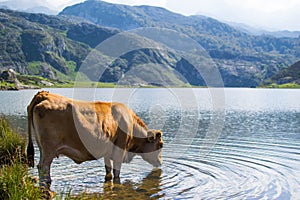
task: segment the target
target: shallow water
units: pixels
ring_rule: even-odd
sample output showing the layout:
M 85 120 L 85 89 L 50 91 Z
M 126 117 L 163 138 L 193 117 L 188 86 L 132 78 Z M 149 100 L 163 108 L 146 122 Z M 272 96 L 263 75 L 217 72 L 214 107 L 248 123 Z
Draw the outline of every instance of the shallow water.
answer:
M 121 176 L 121 184 L 104 183 L 104 177 L 105 173 L 103 160 L 87 162 L 78 165 L 66 157 L 55 159 L 52 165 L 52 189 L 58 193 L 71 190 L 74 194 L 83 191 L 100 194 L 110 199 L 150 199 L 282 199 L 297 199 L 300 195 L 300 114 L 300 90 L 226 89 L 219 95 L 207 89 L 95 89 L 78 89 L 74 91 L 70 89 L 51 89 L 53 92 L 76 98 L 90 100 L 94 99 L 107 101 L 114 100 L 121 101 L 125 103 L 140 115 L 143 120 L 152 128 L 158 128 L 163 130 L 165 144 L 163 154 L 164 164 L 158 169 L 154 169 L 139 157 L 135 157 L 132 163 L 122 165 Z M 0 92 L 1 105 L 0 113 L 6 114 L 14 125 L 18 126 L 21 131 L 26 131 L 26 106 L 36 91 L 29 90 L 16 92 Z M 224 110 L 221 106 L 215 111 L 215 102 L 224 103 Z M 30 172 L 36 176 L 36 168 Z M 38 148 L 36 154 L 36 164 L 38 161 Z

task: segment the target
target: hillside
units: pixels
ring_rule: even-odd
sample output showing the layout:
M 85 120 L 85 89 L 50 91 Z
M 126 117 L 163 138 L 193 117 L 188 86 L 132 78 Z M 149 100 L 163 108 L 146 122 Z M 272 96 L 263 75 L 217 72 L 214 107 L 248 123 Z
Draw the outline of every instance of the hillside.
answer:
M 68 80 L 72 79 L 76 76 L 76 72 L 85 58 L 95 45 L 117 32 L 115 30 L 105 29 L 95 25 L 86 23 L 78 23 L 72 22 L 62 17 L 50 16 L 42 14 L 33 14 L 1 9 L 0 10 L 0 39 L 1 43 L 0 54 L 0 70 L 11 69 L 22 74 L 38 75 L 46 78 L 55 79 Z
M 30 4 L 29 2 L 17 0 L 18 1 L 10 0 L 5 0 L 0 2 L 0 8 L 13 10 L 17 10 L 22 12 L 37 13 L 42 13 L 50 15 L 54 15 L 58 13 L 59 11 L 54 10 L 49 7 L 51 7 L 48 2 L 40 1 L 30 1 Z
M 228 25 L 208 17 L 200 16 L 191 16 L 187 17 L 176 13 L 171 12 L 163 8 L 148 6 L 131 6 L 107 3 L 103 1 L 93 0 L 88 0 L 83 3 L 78 4 L 66 8 L 59 14 L 63 16 L 74 16 L 83 18 L 101 26 L 117 28 L 123 30 L 128 30 L 143 27 L 158 27 L 172 29 L 182 33 L 186 34 L 199 43 L 209 54 L 214 60 L 220 71 L 226 86 L 257 86 L 264 80 L 275 74 L 278 71 L 288 66 L 297 61 L 300 57 L 300 38 L 278 38 L 266 35 L 260 36 L 254 36 L 235 29 Z
M 264 85 L 270 87 L 277 87 L 289 85 L 294 86 L 300 87 L 300 61 L 299 61 L 294 64 L 278 72 L 274 75 L 264 82 Z
M 108 3 L 101 1 L 90 0 L 83 3 L 68 7 L 57 16 L 19 12 L 4 9 L 0 9 L 0 39 L 1 43 L 0 54 L 0 70 L 12 69 L 21 74 L 42 76 L 48 80 L 74 80 L 77 75 L 86 80 L 99 81 L 95 73 L 99 68 L 100 64 L 88 66 L 90 74 L 84 74 L 78 71 L 87 55 L 104 40 L 124 30 L 142 27 L 158 27 L 171 29 L 189 36 L 201 45 L 211 57 L 219 69 L 225 86 L 251 87 L 259 85 L 279 71 L 300 59 L 300 38 L 277 38 L 269 36 L 252 36 L 237 30 L 226 24 L 213 19 L 201 16 L 193 16 L 187 17 L 162 8 L 147 6 L 128 6 Z M 117 82 L 130 85 L 143 84 L 151 84 L 156 85 L 162 80 L 168 85 L 184 85 L 188 83 L 194 85 L 205 85 L 204 81 L 191 64 L 185 59 L 177 55 L 171 50 L 164 52 L 157 49 L 142 49 L 138 51 L 128 52 L 118 58 L 111 63 L 101 59 L 101 67 L 107 68 L 99 79 L 103 82 Z M 126 73 L 127 77 L 120 82 Z
M 234 28 L 248 34 L 253 35 L 266 35 L 273 36 L 279 38 L 284 38 L 282 37 L 291 38 L 296 38 L 300 36 L 300 31 L 287 31 L 289 30 L 274 31 L 266 30 L 262 28 L 259 28 L 251 26 L 241 23 L 229 22 L 225 22 L 227 23 Z
M 143 49 L 126 53 L 111 64 L 109 69 L 104 72 L 100 79 L 95 72 L 102 68 L 106 68 L 106 60 L 95 65 L 88 66 L 89 73 L 77 73 L 80 67 L 87 55 L 100 43 L 104 40 L 119 32 L 115 29 L 105 28 L 89 23 L 82 22 L 85 20 L 74 21 L 62 16 L 50 16 L 42 14 L 33 14 L 1 9 L 0 10 L 0 38 L 2 42 L 0 52 L 0 71 L 12 69 L 18 73 L 25 75 L 37 75 L 52 81 L 52 83 L 57 83 L 68 82 L 68 80 L 74 80 L 77 75 L 86 80 L 109 82 L 118 82 L 121 77 L 130 70 L 139 73 L 141 77 L 138 77 L 134 74 L 128 74 L 129 78 L 123 79 L 121 84 L 133 85 L 140 84 L 146 85 L 157 84 L 163 80 L 167 85 L 184 85 L 189 83 L 176 73 L 176 70 L 184 74 L 191 84 L 204 85 L 203 80 L 198 80 L 198 76 L 185 72 L 182 59 L 173 55 L 171 52 L 164 52 L 164 56 L 159 50 Z M 32 85 L 42 86 L 45 79 L 33 79 L 31 76 L 22 76 L 22 81 L 26 84 L 31 82 Z M 147 67 L 155 63 L 162 67 Z M 147 64 L 142 71 L 138 66 Z M 139 40 L 134 38 L 130 41 L 139 43 Z M 193 69 L 186 62 L 185 66 Z M 12 83 L 3 83 L 3 85 L 9 85 Z M 155 71 L 155 75 L 150 73 Z M 98 55 L 99 58 L 104 56 Z M 33 83 L 37 81 L 40 83 Z

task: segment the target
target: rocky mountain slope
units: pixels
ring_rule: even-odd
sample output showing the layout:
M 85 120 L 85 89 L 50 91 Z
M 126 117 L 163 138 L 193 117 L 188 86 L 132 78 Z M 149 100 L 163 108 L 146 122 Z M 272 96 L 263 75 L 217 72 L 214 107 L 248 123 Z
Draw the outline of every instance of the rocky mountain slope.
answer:
M 77 70 L 85 58 L 92 49 L 95 44 L 97 44 L 108 37 L 116 33 L 116 31 L 102 28 L 92 24 L 71 22 L 63 17 L 50 16 L 42 14 L 33 14 L 1 9 L 0 10 L 0 69 L 12 69 L 20 73 L 25 74 L 37 75 L 52 79 L 69 79 L 74 78 Z
M 300 60 L 292 65 L 278 72 L 274 75 L 272 76 L 264 82 L 264 85 L 268 86 L 272 86 L 276 87 L 282 85 L 291 84 L 298 87 L 300 86 Z
M 219 69 L 226 86 L 254 86 L 258 85 L 263 81 L 282 69 L 297 61 L 300 56 L 300 38 L 278 38 L 266 35 L 260 36 L 254 36 L 235 29 L 228 25 L 213 19 L 202 16 L 191 16 L 187 17 L 176 13 L 171 12 L 163 8 L 148 6 L 131 6 L 107 3 L 103 1 L 93 0 L 89 0 L 82 3 L 67 7 L 59 15 L 64 15 L 80 17 L 102 26 L 117 28 L 123 30 L 128 30 L 143 27 L 156 27 L 172 29 L 179 32 L 187 35 L 199 43 L 209 54 L 213 58 Z
M 171 29 L 187 35 L 203 47 L 216 64 L 224 81 L 225 86 L 232 86 L 247 87 L 259 85 L 282 69 L 300 60 L 300 38 L 277 38 L 269 36 L 255 36 L 244 33 L 214 19 L 201 16 L 192 16 L 188 17 L 174 13 L 162 8 L 147 6 L 128 6 L 108 3 L 101 1 L 89 0 L 83 3 L 68 7 L 57 16 L 51 16 L 43 14 L 36 14 L 0 9 L 0 70 L 12 69 L 22 74 L 36 75 L 55 80 L 73 80 L 78 74 L 83 78 L 87 78 L 98 82 L 100 77 L 95 77 L 91 74 L 86 75 L 77 72 L 88 54 L 99 44 L 106 39 L 124 30 L 142 27 L 157 27 Z M 162 52 L 157 49 L 140 49 L 142 50 L 129 52 L 119 57 L 112 63 L 104 63 L 104 68 L 108 67 L 99 80 L 104 82 L 118 82 L 124 75 L 130 71 L 138 72 L 139 78 L 133 74 L 127 74 L 129 78 L 123 84 L 150 84 L 142 81 L 149 77 L 154 80 L 158 77 L 171 85 L 183 85 L 187 83 L 194 85 L 206 85 L 203 80 L 188 61 L 172 52 Z M 153 68 L 137 68 L 144 63 Z M 88 66 L 91 71 L 96 70 L 97 66 Z

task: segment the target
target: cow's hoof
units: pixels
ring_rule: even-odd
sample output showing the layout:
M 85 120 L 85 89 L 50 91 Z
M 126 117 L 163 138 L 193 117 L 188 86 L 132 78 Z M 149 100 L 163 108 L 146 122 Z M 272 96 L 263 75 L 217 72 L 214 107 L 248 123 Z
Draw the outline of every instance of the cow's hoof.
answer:
M 112 180 L 112 173 L 108 173 L 110 174 L 106 174 L 105 177 L 105 181 L 107 182 Z
M 53 199 L 55 196 L 56 195 L 55 192 L 51 191 L 50 189 L 42 188 L 41 187 L 41 191 L 43 199 L 49 200 L 47 199 Z
M 120 184 L 121 182 L 120 181 L 120 177 L 114 177 L 113 182 L 115 184 Z

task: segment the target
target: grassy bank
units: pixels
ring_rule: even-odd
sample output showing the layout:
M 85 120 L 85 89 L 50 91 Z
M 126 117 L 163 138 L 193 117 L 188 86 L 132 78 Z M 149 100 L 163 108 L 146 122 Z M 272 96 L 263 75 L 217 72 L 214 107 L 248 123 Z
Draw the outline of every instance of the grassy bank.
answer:
M 282 88 L 280 89 L 292 88 L 299 89 L 300 87 L 300 85 L 295 83 L 292 83 L 280 84 L 273 83 L 269 85 L 264 85 L 259 87 L 266 88 Z
M 26 142 L 24 138 L 19 134 L 15 131 L 10 128 L 8 122 L 4 117 L 0 117 L 0 199 L 42 199 L 42 194 L 39 190 L 35 185 L 33 179 L 28 176 L 28 169 L 25 163 L 25 150 Z
M 95 82 L 88 81 L 84 82 L 83 81 L 79 82 L 77 82 L 70 80 L 60 81 L 62 80 L 52 80 L 37 76 L 23 75 L 18 74 L 17 77 L 19 84 L 17 84 L 14 82 L 10 82 L 0 81 L 0 90 L 15 90 L 28 89 L 49 88 L 71 88 L 75 87 L 84 88 L 112 88 L 116 86 L 116 84 L 115 83 Z
M 16 74 L 18 84 L 15 82 L 6 82 L 2 80 L 0 82 L 0 90 L 11 90 L 26 89 L 49 88 L 107 88 L 134 88 L 138 87 L 149 88 L 154 88 L 167 87 L 162 85 L 156 84 L 143 84 L 125 85 L 121 85 L 117 83 L 110 82 L 110 83 L 105 82 L 101 82 L 89 81 L 87 79 L 76 81 L 70 79 L 66 79 L 54 80 L 38 76 L 28 75 Z M 262 85 L 256 87 L 261 88 L 300 88 L 300 85 L 295 83 L 278 84 L 274 83 L 266 83 Z M 176 85 L 170 85 L 169 87 L 174 88 L 207 88 L 204 86 L 198 86 L 187 84 Z
M 18 161 L 22 161 L 25 156 L 25 146 L 26 142 L 22 136 L 15 131 L 10 128 L 7 119 L 4 117 L 0 117 L 0 165 L 9 165 Z
M 29 176 L 28 171 L 28 167 L 26 163 L 25 155 L 26 143 L 26 139 L 22 137 L 19 133 L 11 128 L 8 121 L 4 116 L 0 116 L 0 200 L 11 200 L 9 199 L 17 200 L 25 199 L 36 200 L 44 199 L 48 194 L 39 189 L 37 182 L 33 178 Z M 53 198 L 58 200 L 63 199 L 71 200 L 74 199 L 78 200 L 83 199 L 101 199 L 101 194 L 89 194 L 84 192 L 81 194 L 75 196 L 71 194 L 71 189 L 69 193 L 57 195 Z
M 23 164 L 18 161 L 10 165 L 7 165 L 1 166 L 0 173 L 1 174 L 0 181 L 0 199 L 34 199 L 32 200 L 38 199 L 42 199 L 43 195 L 40 191 L 38 187 L 36 187 L 34 182 L 33 179 L 28 176 L 28 170 L 27 166 Z

